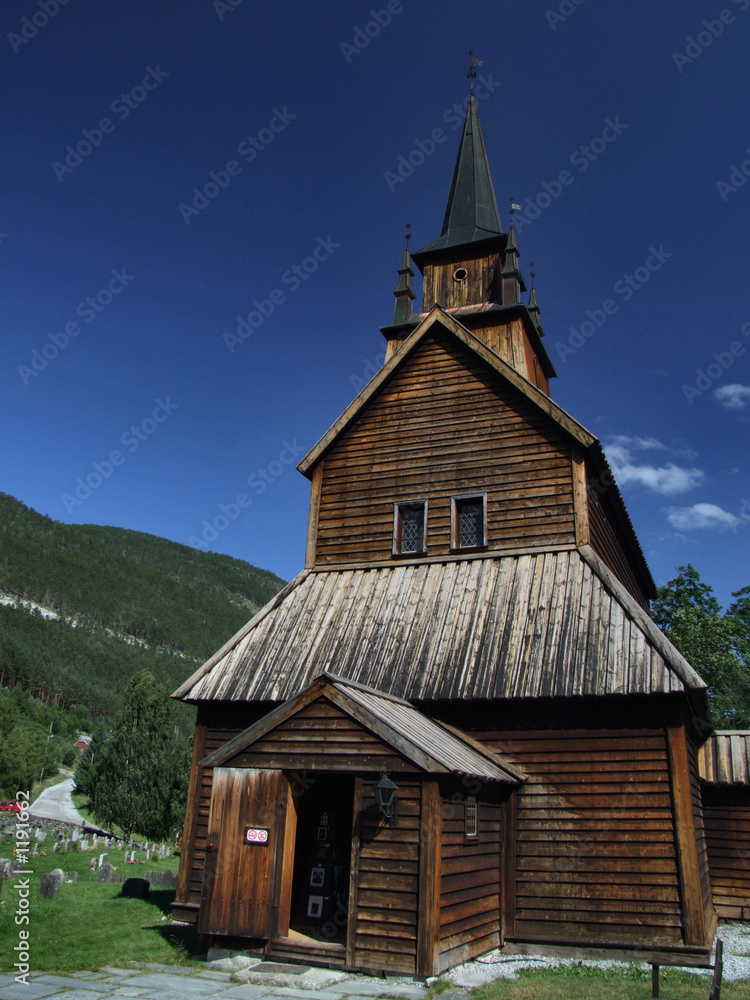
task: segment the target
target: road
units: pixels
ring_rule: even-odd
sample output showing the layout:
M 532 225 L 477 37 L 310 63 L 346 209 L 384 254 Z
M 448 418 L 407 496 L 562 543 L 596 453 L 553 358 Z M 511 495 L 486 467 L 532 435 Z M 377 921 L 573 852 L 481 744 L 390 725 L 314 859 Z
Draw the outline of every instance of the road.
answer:
M 84 825 L 84 818 L 78 813 L 73 804 L 71 797 L 74 785 L 74 778 L 69 778 L 44 790 L 30 806 L 29 811 L 31 816 L 55 820 L 80 826 Z

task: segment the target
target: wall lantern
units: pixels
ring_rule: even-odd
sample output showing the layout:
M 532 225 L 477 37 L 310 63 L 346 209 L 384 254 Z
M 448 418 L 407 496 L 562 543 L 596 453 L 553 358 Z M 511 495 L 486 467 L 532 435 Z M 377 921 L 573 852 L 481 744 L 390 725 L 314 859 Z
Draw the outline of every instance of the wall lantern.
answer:
M 388 772 L 382 772 L 378 781 L 374 786 L 374 792 L 381 812 L 390 827 L 395 827 L 397 824 L 397 816 L 396 805 L 397 807 L 396 792 L 398 787 L 390 778 Z

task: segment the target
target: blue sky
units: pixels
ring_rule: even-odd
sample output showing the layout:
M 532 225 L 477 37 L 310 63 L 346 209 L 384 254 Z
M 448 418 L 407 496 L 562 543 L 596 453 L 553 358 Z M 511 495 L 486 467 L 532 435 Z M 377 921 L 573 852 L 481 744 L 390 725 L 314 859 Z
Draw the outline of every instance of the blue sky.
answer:
M 7 0 L 2 10 L 4 174 L 0 233 L 5 279 L 0 372 L 3 398 L 2 489 L 57 520 L 119 525 L 189 543 L 208 534 L 209 546 L 291 578 L 303 565 L 309 483 L 293 468 L 380 365 L 407 220 L 416 249 L 438 236 L 460 133 L 469 48 L 483 60 L 477 90 L 480 117 L 504 225 L 511 198 L 523 207 L 516 217 L 523 273 L 534 260 L 547 348 L 558 371 L 551 395 L 604 442 L 657 584 L 667 582 L 677 565 L 691 561 L 727 605 L 731 591 L 750 583 L 750 304 L 747 291 L 750 219 L 750 126 L 747 119 L 750 0 L 655 4 L 649 0 L 475 0 L 460 5 L 442 0 L 337 3 L 167 0 L 104 4 L 83 0 Z

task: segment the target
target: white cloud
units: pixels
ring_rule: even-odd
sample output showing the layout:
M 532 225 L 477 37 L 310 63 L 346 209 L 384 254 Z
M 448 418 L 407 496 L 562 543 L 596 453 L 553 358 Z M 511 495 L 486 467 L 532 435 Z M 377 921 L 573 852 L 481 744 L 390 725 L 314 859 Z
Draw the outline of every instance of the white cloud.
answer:
M 740 518 L 716 505 L 709 503 L 700 503 L 687 507 L 672 507 L 666 508 L 667 517 L 671 525 L 679 531 L 688 531 L 700 529 L 728 529 L 735 530 L 741 522 Z
M 733 410 L 742 410 L 745 406 L 750 405 L 750 386 L 744 386 L 740 384 L 733 384 L 722 386 L 716 389 L 714 395 L 725 408 Z
M 662 466 L 637 463 L 634 453 L 643 451 L 670 450 L 655 438 L 643 438 L 620 435 L 614 437 L 605 447 L 606 454 L 618 482 L 622 485 L 629 483 L 637 483 L 662 495 L 675 495 L 684 493 L 702 484 L 705 478 L 704 472 L 697 468 L 686 468 L 669 462 Z

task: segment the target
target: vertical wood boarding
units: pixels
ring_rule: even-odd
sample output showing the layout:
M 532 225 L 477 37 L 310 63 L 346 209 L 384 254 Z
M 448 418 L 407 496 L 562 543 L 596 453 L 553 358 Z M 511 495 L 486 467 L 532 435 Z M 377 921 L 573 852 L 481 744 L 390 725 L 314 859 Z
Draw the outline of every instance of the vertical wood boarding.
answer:
M 422 783 L 418 891 L 418 926 L 416 971 L 418 975 L 433 976 L 439 972 L 438 961 L 441 911 L 441 896 L 440 892 L 442 823 L 440 791 L 437 780 L 424 779 Z
M 573 945 L 651 946 L 682 944 L 682 922 L 666 741 L 663 730 L 595 730 L 488 732 L 474 735 L 515 759 L 530 777 L 514 796 L 517 813 L 514 880 L 515 924 L 511 927 L 510 904 L 506 940 Z
M 287 778 L 279 771 L 258 771 L 230 768 L 216 768 L 214 774 L 208 836 L 209 842 L 215 844 L 207 870 L 213 876 L 204 883 L 198 926 L 199 933 L 210 935 L 270 939 L 274 932 L 273 921 L 276 884 L 273 876 L 277 869 L 277 853 L 283 846 L 284 812 L 288 789 Z M 267 844 L 246 844 L 243 837 L 245 826 L 269 827 L 270 832 Z
M 613 505 L 607 490 L 615 488 L 595 477 L 589 467 L 587 489 L 587 507 L 590 542 L 592 548 L 626 588 L 638 603 L 648 612 L 649 610 L 648 584 L 644 585 L 641 575 L 635 570 L 633 556 L 625 551 L 623 544 L 623 532 L 617 528 Z
M 313 471 L 309 511 L 309 516 L 306 549 L 305 568 L 311 568 L 315 563 L 320 506 L 321 488 L 324 464 L 324 460 L 320 460 Z
M 673 803 L 675 819 L 675 832 L 682 903 L 684 939 L 686 945 L 707 945 L 706 902 L 704 898 L 699 859 L 699 848 L 695 818 L 693 792 L 688 751 L 688 739 L 684 722 L 667 728 Z
M 357 904 L 354 919 L 353 967 L 416 974 L 420 829 L 420 782 L 398 780 L 398 825 L 394 829 L 385 825 L 375 799 L 373 788 L 376 778 L 363 781 L 360 827 Z

